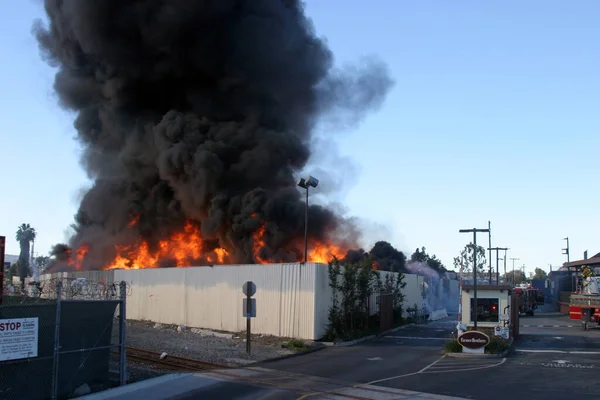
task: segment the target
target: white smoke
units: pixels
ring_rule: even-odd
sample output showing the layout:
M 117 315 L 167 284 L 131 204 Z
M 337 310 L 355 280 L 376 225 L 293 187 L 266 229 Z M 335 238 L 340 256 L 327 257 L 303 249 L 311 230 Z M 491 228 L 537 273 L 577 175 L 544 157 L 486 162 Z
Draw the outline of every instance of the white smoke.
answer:
M 425 278 L 421 288 L 425 296 L 422 305 L 430 312 L 444 308 L 448 311 L 452 312 L 458 309 L 457 299 L 452 296 L 448 279 L 440 278 L 440 274 L 425 262 L 411 262 L 406 265 L 409 272 Z

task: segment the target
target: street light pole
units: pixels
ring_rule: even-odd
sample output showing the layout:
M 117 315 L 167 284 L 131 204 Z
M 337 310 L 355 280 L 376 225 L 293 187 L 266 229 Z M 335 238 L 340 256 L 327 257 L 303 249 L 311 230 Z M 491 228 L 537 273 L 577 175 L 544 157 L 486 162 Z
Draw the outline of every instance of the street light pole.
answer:
M 309 198 L 309 187 L 317 188 L 319 180 L 309 175 L 307 179 L 301 178 L 298 180 L 297 185 L 305 189 L 306 190 L 305 209 L 305 220 L 304 255 L 304 263 L 307 263 L 308 259 L 308 220 L 309 202 L 308 204 Z
M 477 297 L 477 246 L 476 235 L 478 232 L 485 233 L 489 233 L 491 229 L 480 229 L 475 228 L 471 229 L 462 229 L 458 231 L 461 233 L 473 233 L 473 275 L 474 279 L 473 286 L 473 306 L 474 306 L 471 310 L 471 314 L 473 319 L 474 325 L 474 329 L 477 330 L 477 312 L 478 308 Z
M 491 248 L 492 244 L 491 237 L 491 221 L 488 221 L 488 225 L 489 233 L 488 231 L 489 243 L 489 248 L 488 246 L 489 252 L 489 283 L 491 286 L 492 282 L 492 252 Z

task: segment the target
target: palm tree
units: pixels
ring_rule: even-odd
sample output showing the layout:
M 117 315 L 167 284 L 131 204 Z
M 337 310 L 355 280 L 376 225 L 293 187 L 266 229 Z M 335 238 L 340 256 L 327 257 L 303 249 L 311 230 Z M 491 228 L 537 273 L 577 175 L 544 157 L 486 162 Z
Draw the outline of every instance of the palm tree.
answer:
M 29 225 L 31 224 L 22 223 L 18 228 L 16 235 L 16 240 L 20 243 L 19 268 L 18 272 L 21 280 L 21 284 L 24 285 L 25 278 L 29 275 L 30 271 L 30 243 L 35 240 L 36 236 L 36 232 L 34 228 Z

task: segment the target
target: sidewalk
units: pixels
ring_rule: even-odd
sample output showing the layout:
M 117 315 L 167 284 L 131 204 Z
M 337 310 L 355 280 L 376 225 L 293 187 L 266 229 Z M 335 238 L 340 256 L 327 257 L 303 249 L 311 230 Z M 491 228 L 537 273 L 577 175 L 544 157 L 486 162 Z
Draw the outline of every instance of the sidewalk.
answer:
M 467 400 L 461 398 L 444 396 L 371 385 L 357 386 L 342 384 L 322 378 L 288 373 L 260 368 L 215 371 L 210 373 L 200 373 L 170 374 L 82 397 L 79 399 L 88 400 L 126 399 L 131 400 L 162 400 L 175 398 L 179 400 L 189 400 L 201 398 L 206 400 L 237 399 L 251 400 L 252 399 L 275 398 L 283 400 L 294 400 L 306 397 L 316 400 L 333 399 L 345 400 L 349 397 L 378 400 Z

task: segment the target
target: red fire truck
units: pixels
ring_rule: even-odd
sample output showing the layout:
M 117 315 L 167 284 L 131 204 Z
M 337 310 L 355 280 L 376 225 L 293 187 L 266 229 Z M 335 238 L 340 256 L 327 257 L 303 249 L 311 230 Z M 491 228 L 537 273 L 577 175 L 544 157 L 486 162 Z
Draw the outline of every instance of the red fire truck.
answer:
M 571 294 L 570 299 L 570 305 L 569 309 L 570 319 L 575 320 L 581 320 L 582 325 L 582 329 L 587 330 L 589 322 L 600 326 L 600 277 L 591 276 L 591 270 L 584 267 L 582 277 L 578 281 L 579 291 Z
M 531 286 L 530 284 L 521 284 L 515 288 L 514 291 L 517 294 L 518 300 L 519 313 L 534 316 L 534 312 L 537 308 L 538 304 L 539 291 Z

